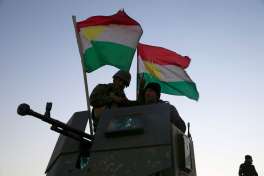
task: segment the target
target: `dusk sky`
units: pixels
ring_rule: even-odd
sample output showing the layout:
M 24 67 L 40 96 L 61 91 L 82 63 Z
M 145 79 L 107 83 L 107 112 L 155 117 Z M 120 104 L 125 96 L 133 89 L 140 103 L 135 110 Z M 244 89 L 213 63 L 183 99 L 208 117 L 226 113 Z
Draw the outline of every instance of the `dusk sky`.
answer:
M 122 1 L 100 0 L 93 1 L 83 0 L 78 1 L 70 0 L 0 0 L 0 106 L 0 176 L 39 176 L 43 175 L 56 142 L 58 134 L 50 130 L 48 125 L 37 119 L 20 117 L 16 112 L 18 105 L 24 102 L 30 104 L 32 109 L 44 114 L 46 102 L 53 102 L 52 117 L 66 123 L 74 112 L 86 110 L 86 101 L 80 57 L 72 21 L 72 15 L 76 15 L 78 21 L 97 15 L 111 15 L 124 8 L 127 14 L 139 22 L 144 30 L 140 42 L 153 45 L 164 47 L 190 57 L 192 62 L 186 70 L 195 83 L 200 94 L 200 101 L 194 101 L 182 96 L 174 96 L 162 94 L 161 98 L 168 101 L 175 106 L 186 123 L 190 121 L 195 150 L 197 176 L 237 176 L 239 166 L 244 160 L 244 154 L 250 154 L 253 158 L 253 162 L 260 176 L 264 174 L 264 68 L 264 0 L 174 0 L 168 1 L 162 0 L 136 1 L 126 0 Z M 110 66 L 106 66 L 88 75 L 89 92 L 99 83 L 109 83 L 117 69 Z M 131 67 L 132 81 L 130 87 L 124 90 L 129 99 L 135 99 L 136 81 L 136 56 Z

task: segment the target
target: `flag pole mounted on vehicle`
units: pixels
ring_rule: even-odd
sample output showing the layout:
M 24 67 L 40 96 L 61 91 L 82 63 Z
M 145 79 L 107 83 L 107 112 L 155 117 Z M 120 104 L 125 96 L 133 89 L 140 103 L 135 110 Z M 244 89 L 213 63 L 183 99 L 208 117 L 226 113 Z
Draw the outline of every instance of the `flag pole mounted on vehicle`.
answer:
M 90 106 L 89 93 L 88 86 L 87 77 L 84 65 L 84 57 L 82 53 L 83 49 L 81 44 L 79 43 L 81 42 L 80 37 L 77 30 L 76 25 L 76 16 L 72 16 L 73 23 L 75 31 L 77 41 L 80 55 L 81 59 L 83 74 L 85 89 L 87 103 L 87 107 L 89 114 L 91 111 Z M 91 116 L 88 117 L 88 118 L 90 130 L 90 134 L 92 135 L 94 134 L 92 122 Z

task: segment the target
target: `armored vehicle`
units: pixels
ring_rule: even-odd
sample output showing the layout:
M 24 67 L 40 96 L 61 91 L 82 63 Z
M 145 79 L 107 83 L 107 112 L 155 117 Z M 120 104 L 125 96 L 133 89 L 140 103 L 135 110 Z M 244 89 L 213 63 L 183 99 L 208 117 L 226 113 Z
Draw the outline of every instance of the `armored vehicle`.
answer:
M 18 114 L 23 115 L 31 115 L 51 124 L 51 129 L 60 133 L 59 137 L 49 162 L 46 171 L 46 176 L 196 176 L 196 172 L 193 142 L 189 130 L 187 135 L 184 134 L 170 122 L 169 109 L 169 105 L 165 104 L 161 104 L 145 105 L 132 107 L 109 109 L 104 111 L 101 118 L 94 136 L 88 134 L 84 132 L 90 112 L 86 111 L 78 112 L 74 113 L 66 125 L 65 124 L 50 117 L 51 104 L 47 104 L 46 113 L 42 115 L 30 109 L 29 105 L 21 104 L 18 108 Z

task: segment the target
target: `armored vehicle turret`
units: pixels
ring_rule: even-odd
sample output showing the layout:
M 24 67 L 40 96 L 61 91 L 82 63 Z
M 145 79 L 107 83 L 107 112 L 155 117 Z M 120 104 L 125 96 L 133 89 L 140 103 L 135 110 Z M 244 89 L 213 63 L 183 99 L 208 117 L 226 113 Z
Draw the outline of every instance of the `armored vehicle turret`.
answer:
M 103 112 L 94 137 L 84 132 L 87 120 L 90 114 L 86 111 L 80 112 L 76 112 L 66 124 L 51 118 L 48 113 L 41 115 L 22 105 L 18 109 L 18 113 L 22 115 L 31 115 L 36 116 L 52 125 L 51 129 L 61 133 L 53 152 L 46 171 L 47 176 L 59 176 L 63 175 L 76 176 L 174 176 L 196 176 L 196 170 L 195 163 L 193 142 L 190 134 L 186 135 L 170 122 L 169 109 L 169 105 L 165 104 L 156 104 L 122 108 L 108 109 Z

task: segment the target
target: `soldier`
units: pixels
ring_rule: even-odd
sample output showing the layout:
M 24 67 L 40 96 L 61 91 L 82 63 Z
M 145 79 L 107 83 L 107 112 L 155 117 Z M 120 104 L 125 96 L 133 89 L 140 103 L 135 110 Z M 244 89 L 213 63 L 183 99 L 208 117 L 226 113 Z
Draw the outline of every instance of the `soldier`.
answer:
M 253 161 L 251 156 L 249 155 L 245 155 L 245 159 L 244 163 L 241 164 L 239 170 L 239 176 L 258 176 L 258 173 L 257 173 L 255 168 L 253 164 L 252 163 Z
M 168 103 L 170 108 L 170 119 L 172 123 L 184 133 L 186 131 L 186 127 L 185 123 L 181 118 L 178 112 L 175 107 L 167 102 L 163 101 L 160 99 L 161 89 L 160 85 L 157 83 L 148 83 L 146 87 L 144 89 L 142 93 L 141 91 L 139 98 L 141 99 L 138 101 L 142 103 L 140 104 L 145 104 L 162 103 Z
M 121 70 L 118 71 L 118 72 L 113 75 L 113 83 L 105 84 L 100 84 L 95 87 L 90 96 L 90 100 L 91 106 L 93 106 L 92 116 L 94 123 L 95 129 L 96 127 L 98 122 L 101 114 L 104 109 L 107 108 L 111 108 L 115 107 L 126 106 L 129 102 L 124 92 L 125 87 L 129 86 L 131 80 L 131 76 L 129 72 Z

